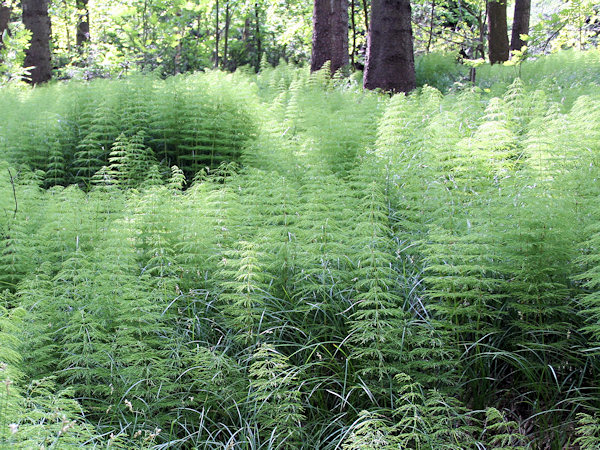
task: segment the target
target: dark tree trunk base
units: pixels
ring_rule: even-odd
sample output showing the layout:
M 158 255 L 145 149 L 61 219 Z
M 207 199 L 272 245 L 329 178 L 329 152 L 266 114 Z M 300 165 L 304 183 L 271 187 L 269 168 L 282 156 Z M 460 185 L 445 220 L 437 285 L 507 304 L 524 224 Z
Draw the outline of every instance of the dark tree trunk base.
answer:
M 491 64 L 508 61 L 509 57 L 509 48 L 507 24 L 507 5 L 506 0 L 500 0 L 496 1 L 490 1 L 488 5 L 488 24 L 489 58 Z
M 368 37 L 366 68 L 364 78 L 364 89 L 381 89 L 387 92 L 409 92 L 416 87 L 416 80 L 414 62 L 411 16 L 411 8 L 409 0 L 373 0 L 371 8 L 371 22 Z
M 521 39 L 521 35 L 528 35 L 529 33 L 530 12 L 531 6 L 531 0 L 516 0 L 515 4 L 511 43 L 511 50 L 521 50 L 526 43 L 525 41 Z
M 339 69 L 349 64 L 348 31 L 348 0 L 315 0 L 313 14 L 313 32 L 311 62 L 311 72 L 321 69 L 325 62 L 331 61 L 331 72 L 334 73 Z
M 31 71 L 31 83 L 36 84 L 46 82 L 51 79 L 51 62 L 50 45 L 51 25 L 48 13 L 48 0 L 22 0 L 23 16 L 23 23 L 26 28 L 32 32 L 32 36 L 30 46 L 26 52 L 25 61 L 25 67 L 34 67 Z

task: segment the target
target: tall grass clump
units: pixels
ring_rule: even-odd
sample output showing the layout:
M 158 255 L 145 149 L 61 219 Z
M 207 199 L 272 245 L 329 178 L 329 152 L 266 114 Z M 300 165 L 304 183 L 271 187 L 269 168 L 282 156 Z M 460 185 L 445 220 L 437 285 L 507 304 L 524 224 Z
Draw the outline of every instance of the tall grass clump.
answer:
M 159 172 L 167 171 L 175 163 L 190 179 L 203 167 L 215 168 L 223 162 L 238 161 L 246 145 L 254 139 L 256 126 L 252 118 L 254 92 L 248 84 L 241 81 L 230 87 L 223 82 L 224 76 L 220 74 L 182 76 L 164 81 L 151 78 L 135 77 L 117 83 L 103 80 L 77 85 L 55 85 L 25 92 L 17 92 L 16 99 L 3 109 L 0 133 L 3 152 L 9 161 L 44 171 L 45 186 L 77 184 L 88 186 L 93 175 L 104 166 L 109 166 L 114 143 L 143 135 L 140 143 L 149 149 L 148 158 L 155 159 L 160 166 Z M 140 168 L 147 171 L 153 162 L 147 161 Z M 5 91 L 3 95 L 15 95 Z

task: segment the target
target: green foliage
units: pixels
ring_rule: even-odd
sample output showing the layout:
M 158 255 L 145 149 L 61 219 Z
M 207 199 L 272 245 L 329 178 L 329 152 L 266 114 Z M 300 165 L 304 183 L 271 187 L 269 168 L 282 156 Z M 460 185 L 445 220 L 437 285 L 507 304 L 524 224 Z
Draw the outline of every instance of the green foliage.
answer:
M 100 80 L 25 90 L 6 89 L 0 96 L 0 147 L 12 165 L 0 161 L 0 342 L 0 445 L 19 447 L 214 448 L 554 448 L 597 445 L 597 385 L 600 332 L 597 288 L 599 284 L 598 172 L 600 93 L 594 84 L 579 84 L 560 71 L 553 80 L 531 81 L 530 64 L 548 71 L 558 61 L 570 61 L 584 78 L 594 72 L 595 63 L 556 54 L 547 60 L 523 62 L 523 79 L 498 78 L 488 91 L 474 87 L 445 94 L 428 85 L 407 97 L 361 93 L 351 84 L 286 65 L 262 65 L 261 73 L 206 73 L 163 80 L 137 76 L 117 81 Z
M 417 86 L 429 85 L 434 87 L 441 91 L 446 91 L 452 87 L 455 83 L 465 76 L 465 70 L 457 63 L 457 56 L 451 53 L 434 52 L 421 55 L 415 59 L 415 69 Z
M 501 449 L 523 450 L 527 448 L 525 436 L 519 433 L 519 427 L 517 422 L 508 420 L 502 413 L 495 408 L 486 408 L 485 415 L 484 436 L 491 447 Z
M 269 445 L 276 448 L 297 448 L 301 441 L 301 423 L 304 418 L 302 411 L 297 370 L 288 364 L 285 357 L 267 345 L 262 345 L 252 356 L 252 360 L 248 368 L 250 380 L 249 389 L 249 400 L 256 411 L 256 419 L 261 426 L 261 433 L 264 439 L 269 441 Z
M 577 432 L 578 436 L 574 443 L 579 445 L 583 449 L 585 450 L 597 448 L 600 443 L 600 426 L 597 417 L 585 413 L 581 413 L 577 415 L 578 423 Z
M 25 51 L 29 44 L 31 37 L 31 32 L 25 28 L 22 24 L 11 24 L 0 36 L 0 87 L 19 84 L 28 79 L 30 68 L 23 67 L 25 55 Z
M 145 179 L 151 166 L 157 164 L 159 173 L 165 172 L 175 163 L 188 179 L 192 179 L 198 171 L 206 167 L 215 168 L 224 163 L 239 161 L 243 149 L 254 140 L 256 125 L 252 118 L 253 105 L 249 98 L 254 96 L 250 86 L 242 81 L 225 88 L 221 73 L 174 78 L 163 82 L 151 78 L 135 77 L 114 84 L 100 80 L 86 85 L 61 85 L 44 87 L 14 97 L 10 91 L 3 91 L 0 96 L 2 122 L 0 146 L 6 158 L 17 165 L 26 164 L 31 168 L 44 170 L 44 186 L 66 185 L 74 182 L 87 187 L 95 175 L 95 182 L 124 184 L 128 187 L 139 186 Z

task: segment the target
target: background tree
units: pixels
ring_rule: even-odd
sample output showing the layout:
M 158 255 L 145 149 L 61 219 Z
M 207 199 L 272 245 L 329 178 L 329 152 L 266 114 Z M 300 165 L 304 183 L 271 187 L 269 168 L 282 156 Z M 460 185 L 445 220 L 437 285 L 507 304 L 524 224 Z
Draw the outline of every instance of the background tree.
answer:
M 76 4 L 78 19 L 77 25 L 76 42 L 77 47 L 81 48 L 84 44 L 90 40 L 89 10 L 88 5 L 88 0 L 76 0 Z
M 261 8 L 259 2 L 255 2 L 254 5 L 255 32 L 256 51 L 256 55 L 255 70 L 258 72 L 260 68 L 260 61 L 262 60 L 263 44 L 261 22 L 261 17 L 262 13 Z
M 3 45 L 4 32 L 8 32 L 8 26 L 10 21 L 11 11 L 11 7 L 3 1 L 0 4 L 0 50 L 2 49 Z M 2 61 L 2 55 L 0 55 L 0 64 Z
M 219 7 L 219 0 L 216 0 L 215 7 L 216 12 L 215 13 L 215 42 L 214 67 L 217 68 L 219 67 L 219 46 L 220 36 Z
M 495 0 L 488 3 L 488 31 L 489 59 L 491 64 L 507 61 L 509 58 L 509 47 L 507 25 L 507 5 L 506 0 Z
M 224 40 L 223 59 L 222 66 L 226 71 L 228 63 L 228 53 L 229 33 L 231 21 L 231 9 L 230 2 L 227 0 L 225 6 L 225 19 Z
M 531 0 L 516 0 L 515 3 L 513 24 L 511 42 L 511 50 L 520 50 L 527 43 L 520 36 L 529 34 L 529 28 L 531 4 Z
M 373 0 L 371 8 L 371 21 L 368 36 L 368 41 L 364 85 L 366 89 L 381 89 L 392 92 L 408 92 L 416 88 L 416 79 L 414 61 L 410 0 Z
M 355 68 L 364 70 L 371 0 L 353 0 L 351 14 L 341 0 L 332 3 L 322 0 L 279 0 L 275 2 L 248 0 L 219 0 L 218 34 L 215 29 L 216 17 L 216 0 L 195 0 L 170 2 L 166 0 L 64 0 L 50 3 L 52 61 L 58 78 L 81 78 L 112 77 L 136 71 L 156 71 L 162 76 L 214 68 L 216 40 L 219 41 L 219 68 L 231 71 L 248 64 L 258 71 L 262 59 L 275 66 L 280 60 L 301 64 L 311 61 L 314 7 L 323 6 L 325 12 L 320 42 L 318 26 L 314 38 L 317 43 L 313 57 L 314 66 L 319 67 L 323 61 L 331 60 L 334 69 L 347 63 L 346 54 L 352 54 Z M 487 0 L 411 0 L 413 47 L 418 59 L 432 60 L 446 51 L 447 63 L 457 67 L 450 53 L 471 59 L 487 57 L 488 39 Z M 559 6 L 542 5 L 541 1 L 531 3 L 531 23 L 528 44 L 530 53 L 550 52 L 567 47 L 587 48 L 600 38 L 600 21 L 596 20 L 598 9 L 594 0 L 576 0 Z M 10 43 L 5 50 L 13 56 L 15 47 L 20 55 L 10 64 L 21 69 L 24 54 L 19 48 L 29 33 L 21 34 L 22 25 L 12 20 Z M 4 7 L 12 6 L 13 20 L 21 15 L 21 3 L 4 0 Z M 77 50 L 87 38 L 85 59 Z M 330 23 L 332 7 L 339 29 Z M 514 38 L 524 32 L 514 23 Z M 490 15 L 494 16 L 494 9 L 504 4 L 492 3 Z M 351 28 L 346 23 L 353 16 Z M 496 58 L 492 60 L 503 60 L 506 56 Z M 492 20 L 492 25 L 503 22 Z
M 26 28 L 31 31 L 32 35 L 30 47 L 26 50 L 25 67 L 34 67 L 31 71 L 31 82 L 34 84 L 42 83 L 51 79 L 51 60 L 50 45 L 51 25 L 48 13 L 48 0 L 22 0 L 23 18 L 23 23 Z
M 313 32 L 311 62 L 311 71 L 315 71 L 320 69 L 326 61 L 331 61 L 331 68 L 332 74 L 340 68 L 349 64 L 348 43 L 348 0 L 315 0 L 313 14 Z
M 8 25 L 10 21 L 11 11 L 11 7 L 3 1 L 0 4 L 0 48 L 2 45 L 2 38 L 4 31 L 8 29 Z

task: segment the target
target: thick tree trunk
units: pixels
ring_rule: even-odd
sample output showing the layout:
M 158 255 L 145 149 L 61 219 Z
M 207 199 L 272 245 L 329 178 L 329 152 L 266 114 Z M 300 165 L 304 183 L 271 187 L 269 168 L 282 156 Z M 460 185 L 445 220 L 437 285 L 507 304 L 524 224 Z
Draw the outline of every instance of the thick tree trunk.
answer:
M 331 60 L 331 50 L 330 46 L 332 30 L 330 24 L 330 0 L 315 0 L 313 11 L 313 28 L 312 41 L 311 64 L 311 72 L 319 70 L 325 62 Z
M 8 26 L 10 22 L 11 10 L 10 6 L 6 6 L 2 3 L 0 3 L 0 46 L 2 45 L 1 41 L 4 31 L 8 29 Z
M 332 33 L 331 50 L 331 72 L 334 73 L 339 69 L 345 66 L 349 65 L 349 44 L 348 35 L 349 33 L 348 0 L 332 0 L 330 4 L 332 5 L 331 14 Z
M 76 43 L 77 47 L 81 48 L 85 42 L 89 42 L 90 38 L 89 11 L 88 4 L 88 0 L 76 0 L 76 5 L 78 17 L 77 29 L 76 38 Z
M 520 36 L 529 34 L 529 26 L 530 18 L 531 0 L 516 0 L 515 4 L 511 43 L 511 50 L 520 50 L 527 43 L 522 40 Z
M 411 8 L 409 0 L 373 0 L 371 7 L 371 22 L 368 36 L 366 65 L 364 77 L 364 89 L 375 89 L 379 88 L 389 92 L 408 92 L 416 88 L 411 17 Z
M 0 51 L 3 46 L 3 42 L 4 32 L 8 33 L 8 28 L 10 21 L 11 12 L 11 8 L 7 6 L 0 2 Z M 0 55 L 0 63 L 2 62 L 2 58 Z
M 489 53 L 490 64 L 507 61 L 509 58 L 509 47 L 507 25 L 507 5 L 506 0 L 494 0 L 489 2 L 488 7 L 488 31 Z
M 325 62 L 331 61 L 331 72 L 333 73 L 342 67 L 349 64 L 348 41 L 348 0 L 315 0 L 313 12 L 313 32 L 311 62 L 311 72 L 318 70 L 322 67 Z
M 26 28 L 31 31 L 32 35 L 30 46 L 26 52 L 25 61 L 25 67 L 29 67 L 34 66 L 31 72 L 31 82 L 34 84 L 42 83 L 51 79 L 51 62 L 50 45 L 51 25 L 48 13 L 48 0 L 22 0 L 23 18 L 23 23 Z

